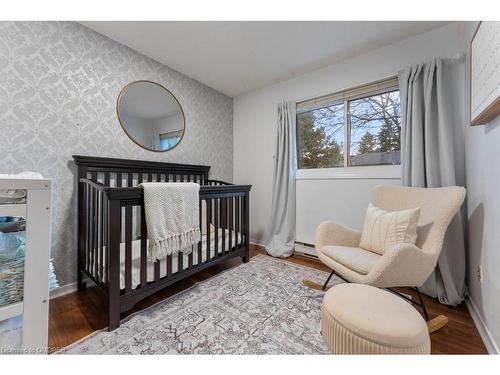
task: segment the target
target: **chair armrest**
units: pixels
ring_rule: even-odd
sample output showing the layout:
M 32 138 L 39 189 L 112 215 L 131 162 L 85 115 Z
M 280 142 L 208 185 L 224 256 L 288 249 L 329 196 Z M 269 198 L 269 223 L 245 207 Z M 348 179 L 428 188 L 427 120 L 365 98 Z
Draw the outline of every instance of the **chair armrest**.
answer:
M 332 221 L 326 221 L 321 223 L 318 227 L 316 231 L 315 240 L 315 248 L 320 249 L 324 246 L 330 245 L 343 246 L 358 247 L 360 242 L 361 236 L 361 232 L 343 226 Z
M 413 244 L 404 243 L 400 243 L 387 250 L 367 276 L 371 279 L 370 284 L 380 287 L 420 287 L 432 273 L 437 263 L 437 257 L 430 253 L 425 252 Z

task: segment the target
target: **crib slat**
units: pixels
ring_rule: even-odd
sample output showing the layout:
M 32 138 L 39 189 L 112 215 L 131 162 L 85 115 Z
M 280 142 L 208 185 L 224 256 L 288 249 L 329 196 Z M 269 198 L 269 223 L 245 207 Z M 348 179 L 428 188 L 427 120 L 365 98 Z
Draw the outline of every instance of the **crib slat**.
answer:
M 191 251 L 188 256 L 188 267 L 190 270 L 193 266 L 193 257 L 194 245 L 192 245 L 191 248 L 192 248 Z
M 168 255 L 167 256 L 167 277 L 173 276 L 172 275 L 172 254 Z
M 103 264 L 103 269 L 105 264 L 106 273 L 106 277 L 104 278 L 104 282 L 107 289 L 108 286 L 109 278 L 109 274 L 107 270 L 109 270 L 108 265 L 110 264 L 109 261 L 109 255 L 110 251 L 109 242 L 109 227 L 110 223 L 109 208 L 109 202 L 107 198 L 107 196 L 105 196 L 105 211 L 104 238 L 104 242 L 106 247 L 106 251 L 104 253 L 104 257 L 105 261 Z
M 167 277 L 170 277 L 172 274 L 172 255 L 168 255 L 167 258 Z
M 132 289 L 132 206 L 125 206 L 125 287 L 127 293 Z
M 116 186 L 118 187 L 122 187 L 122 174 L 121 172 L 117 172 L 116 175 Z
M 242 223 L 243 230 L 242 241 L 245 247 L 246 247 L 247 257 L 249 260 L 249 219 L 250 221 L 249 214 L 249 196 L 247 193 L 242 199 L 242 210 L 244 214 L 242 218 L 243 224 Z
M 127 185 L 128 187 L 132 187 L 133 185 L 133 173 L 128 173 L 127 180 Z
M 106 213 L 106 204 L 105 197 L 104 193 L 101 193 L 101 211 L 100 215 L 101 221 L 101 226 L 100 230 L 101 236 L 100 248 L 99 261 L 99 279 L 102 286 L 104 283 L 104 276 L 103 272 L 104 268 L 103 266 L 104 260 L 104 253 L 105 233 Z
M 109 186 L 110 186 L 110 172 L 104 172 L 104 185 Z
M 110 218 L 108 234 L 109 236 L 108 240 L 109 248 L 107 253 L 109 253 L 108 262 L 106 265 L 107 269 L 108 288 L 107 289 L 108 326 L 111 330 L 118 327 L 120 318 L 120 243 L 121 219 L 122 211 L 120 205 L 120 201 L 116 200 L 111 200 L 109 204 L 109 216 Z
M 201 265 L 203 263 L 202 260 L 202 243 L 201 238 L 197 245 L 198 251 L 198 260 L 197 265 Z M 202 207 L 203 201 L 200 197 L 199 202 L 199 221 L 200 231 L 203 232 L 202 223 Z
M 87 189 L 87 211 L 88 213 L 86 223 L 87 221 L 87 266 L 86 270 L 88 271 L 91 266 L 91 215 L 92 215 L 91 211 L 92 205 L 91 207 L 92 190 L 90 186 L 88 186 Z
M 211 199 L 207 199 L 206 202 L 206 253 L 206 261 L 208 261 L 211 259 L 210 252 L 211 234 L 210 230 L 211 216 Z
M 160 262 L 158 259 L 154 264 L 154 278 L 155 282 L 159 281 L 160 277 Z
M 241 241 L 238 241 L 238 237 L 240 232 L 240 197 L 236 195 L 235 200 L 235 247 L 237 248 L 241 248 Z
M 90 267 L 91 274 L 95 279 L 95 265 L 96 261 L 95 257 L 96 247 L 96 240 L 95 242 L 96 234 L 96 197 L 97 193 L 96 189 L 92 188 L 91 190 L 92 192 L 91 205 L 92 203 L 91 220 L 92 229 L 91 242 L 91 267 Z
M 140 244 L 141 248 L 140 269 L 141 287 L 145 287 L 147 284 L 147 229 L 145 215 L 144 205 L 142 205 L 140 209 L 141 209 L 141 235 Z M 140 176 L 140 180 L 142 183 L 142 176 Z
M 96 189 L 94 189 L 94 277 L 98 282 L 98 267 L 99 245 L 99 241 L 98 243 L 99 235 L 99 191 Z
M 233 249 L 232 241 L 233 237 L 233 228 L 234 230 L 233 223 L 233 214 L 234 206 L 233 208 L 234 197 L 233 197 L 229 199 L 229 223 L 228 228 L 229 234 L 228 247 L 229 251 L 232 251 Z
M 227 198 L 221 198 L 220 216 L 221 224 L 221 230 L 222 234 L 221 239 L 222 244 L 221 255 L 224 255 L 226 252 L 226 235 L 227 219 L 226 214 L 227 216 Z
M 218 199 L 214 199 L 214 225 L 215 229 L 214 238 L 214 258 L 218 258 L 219 244 L 219 234 L 218 236 L 219 230 L 219 201 Z
M 90 259 L 90 255 L 89 253 L 90 249 L 90 245 L 89 241 L 90 237 L 90 227 L 89 223 L 90 219 L 90 187 L 86 183 L 85 188 L 85 255 L 86 253 L 85 262 L 85 270 L 88 271 Z
M 94 274 L 93 273 L 93 264 L 94 242 L 94 233 L 93 235 L 94 229 L 94 189 L 91 187 L 89 187 L 89 243 L 89 265 L 88 270 L 90 275 Z
M 97 189 L 93 189 L 94 191 L 94 257 L 93 255 L 94 261 L 94 277 L 98 283 L 98 263 L 99 245 L 98 241 L 99 237 L 99 192 Z M 96 178 L 97 180 L 97 175 Z
M 90 268 L 89 270 L 91 275 L 95 278 L 98 276 L 95 274 L 96 268 L 96 256 L 95 256 L 97 244 L 96 243 L 96 221 L 97 217 L 96 208 L 96 198 L 97 192 L 95 188 L 91 188 L 91 236 L 90 240 L 91 248 L 91 257 Z M 95 182 L 97 178 L 97 173 L 95 171 L 90 173 L 90 179 Z
M 181 272 L 183 269 L 183 263 L 184 253 L 182 252 L 178 252 L 177 256 L 178 262 L 178 271 L 176 272 Z

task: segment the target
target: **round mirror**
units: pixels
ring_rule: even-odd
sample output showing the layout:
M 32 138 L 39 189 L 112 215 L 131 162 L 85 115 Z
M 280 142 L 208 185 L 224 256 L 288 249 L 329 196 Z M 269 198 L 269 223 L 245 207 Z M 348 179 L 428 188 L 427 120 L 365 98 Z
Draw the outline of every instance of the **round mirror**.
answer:
M 138 145 L 149 150 L 158 152 L 167 151 L 175 147 L 181 140 L 183 136 L 185 128 L 185 119 L 184 114 L 180 105 L 176 98 L 164 87 L 157 83 L 150 81 L 136 81 L 129 84 L 123 88 L 119 95 L 117 103 L 117 112 L 119 121 L 123 129 L 130 138 Z

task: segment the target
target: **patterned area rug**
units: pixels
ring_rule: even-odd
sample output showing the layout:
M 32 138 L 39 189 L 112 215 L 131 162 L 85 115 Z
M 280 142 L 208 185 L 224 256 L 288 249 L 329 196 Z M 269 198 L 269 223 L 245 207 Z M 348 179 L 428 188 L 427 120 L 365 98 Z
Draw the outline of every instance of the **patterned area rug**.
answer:
M 240 265 L 192 287 L 124 320 L 119 328 L 112 332 L 100 331 L 66 348 L 65 353 L 72 354 L 318 354 L 329 353 L 320 333 L 321 304 L 324 292 L 304 287 L 301 280 L 307 278 L 322 283 L 329 274 L 317 270 L 259 254 L 248 263 Z M 331 283 L 341 282 L 338 278 Z

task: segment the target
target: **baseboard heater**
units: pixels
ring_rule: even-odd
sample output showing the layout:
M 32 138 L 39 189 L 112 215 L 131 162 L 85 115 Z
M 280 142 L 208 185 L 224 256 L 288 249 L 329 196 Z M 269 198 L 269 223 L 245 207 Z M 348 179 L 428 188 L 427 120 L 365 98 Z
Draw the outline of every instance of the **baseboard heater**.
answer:
M 295 241 L 295 250 L 298 254 L 310 257 L 317 258 L 317 255 L 314 244 L 299 241 Z

